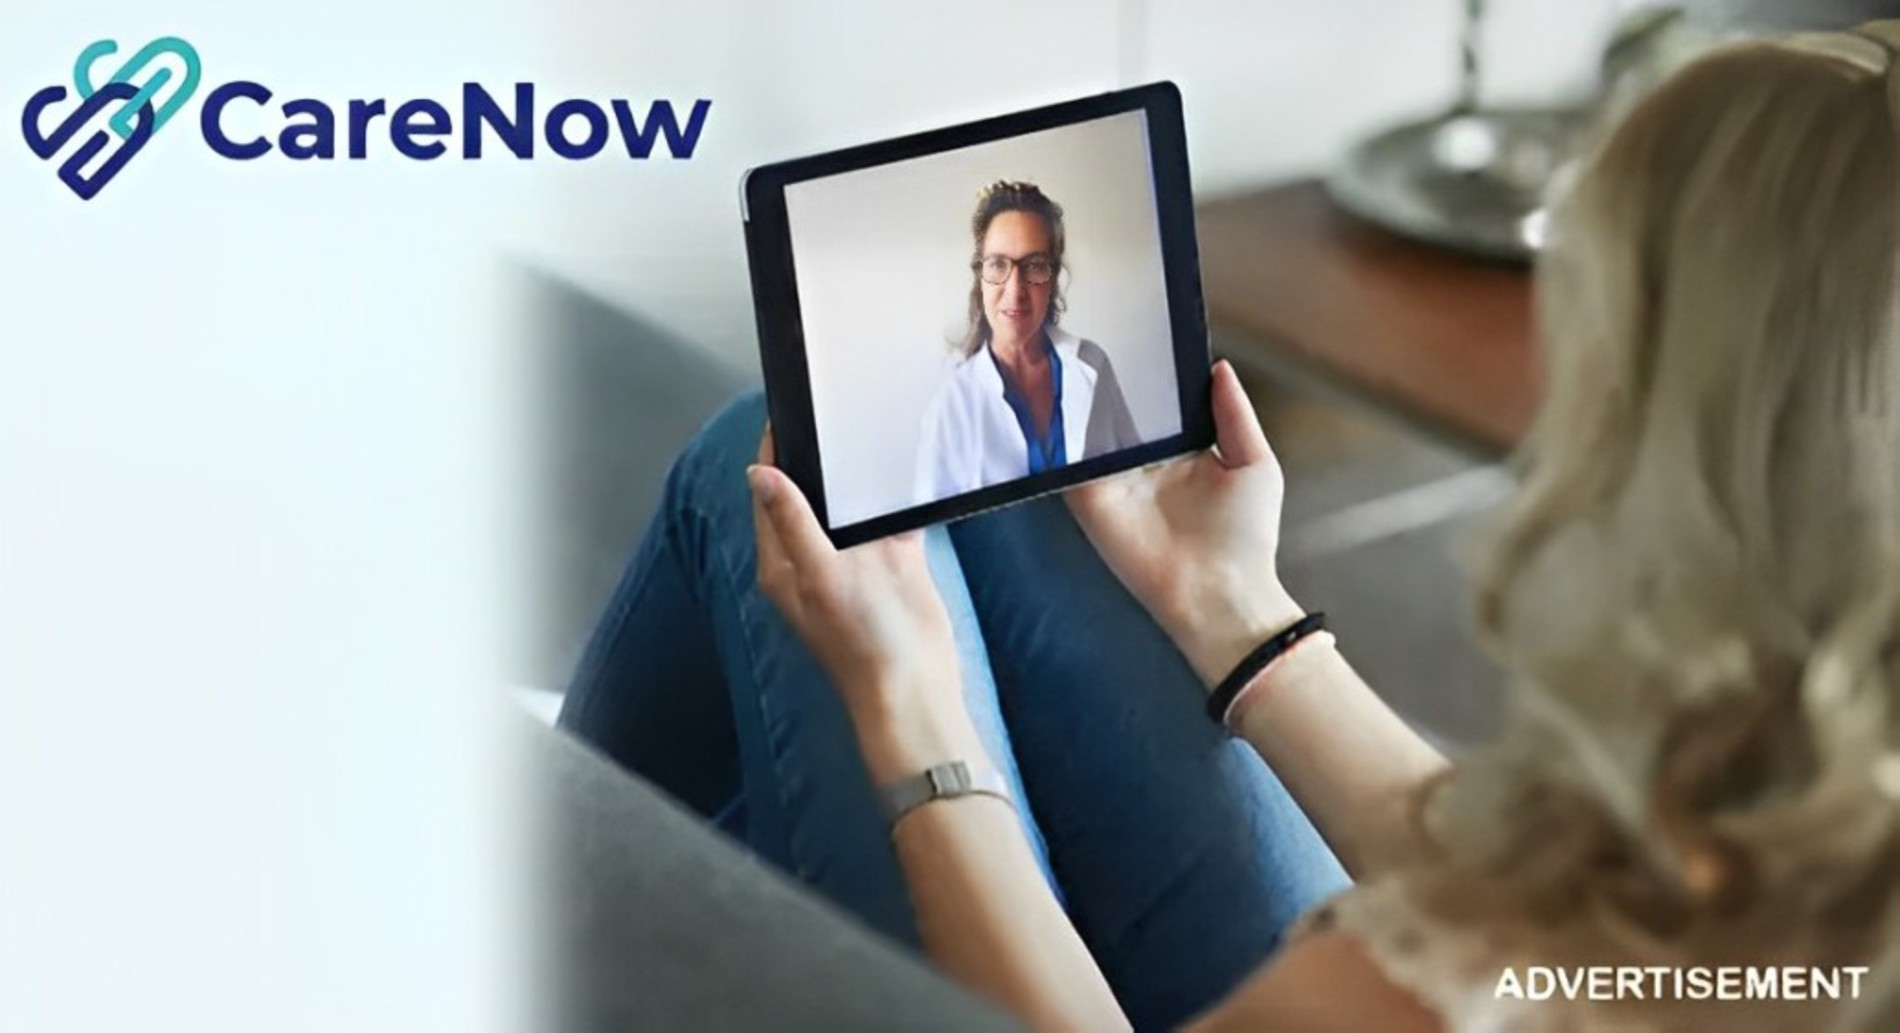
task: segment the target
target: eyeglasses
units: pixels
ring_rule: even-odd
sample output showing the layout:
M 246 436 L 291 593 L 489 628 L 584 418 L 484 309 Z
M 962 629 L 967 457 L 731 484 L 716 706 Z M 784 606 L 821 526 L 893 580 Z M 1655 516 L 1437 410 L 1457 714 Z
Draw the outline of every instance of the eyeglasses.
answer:
M 1051 282 L 1055 274 L 1055 265 L 1047 255 L 1035 254 L 1020 260 L 1001 255 L 991 255 L 973 264 L 984 282 L 994 285 L 1005 285 L 1016 268 L 1020 267 L 1027 284 L 1041 286 Z

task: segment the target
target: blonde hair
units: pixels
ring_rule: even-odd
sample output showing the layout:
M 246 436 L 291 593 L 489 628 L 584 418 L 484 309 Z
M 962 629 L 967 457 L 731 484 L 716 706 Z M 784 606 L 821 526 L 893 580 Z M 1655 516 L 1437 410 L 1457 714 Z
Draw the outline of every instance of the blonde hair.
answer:
M 1872 965 L 1861 1001 L 1707 1012 L 1708 1004 L 1620 1003 L 1613 1015 L 1678 1028 L 1867 1030 L 1900 1028 L 1900 141 L 1900 21 L 1859 31 L 1729 45 L 1685 67 L 1634 108 L 1591 155 L 1553 213 L 1551 247 L 1539 270 L 1539 318 L 1548 360 L 1548 398 L 1524 450 L 1525 478 L 1478 593 L 1478 627 L 1515 682 L 1508 730 L 1420 800 L 1431 849 L 1399 878 L 1409 901 L 1436 924 L 1479 931 L 1537 964 Z

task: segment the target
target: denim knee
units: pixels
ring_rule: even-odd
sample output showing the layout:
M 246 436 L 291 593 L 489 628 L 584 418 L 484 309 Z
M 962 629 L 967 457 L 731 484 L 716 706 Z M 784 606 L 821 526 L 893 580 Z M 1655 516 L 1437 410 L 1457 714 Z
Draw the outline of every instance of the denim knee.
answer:
M 684 518 L 698 518 L 730 512 L 735 507 L 750 513 L 750 498 L 743 473 L 748 465 L 755 461 L 766 418 L 766 408 L 762 392 L 753 389 L 736 397 L 705 423 L 679 455 L 667 475 L 658 518 L 675 526 Z

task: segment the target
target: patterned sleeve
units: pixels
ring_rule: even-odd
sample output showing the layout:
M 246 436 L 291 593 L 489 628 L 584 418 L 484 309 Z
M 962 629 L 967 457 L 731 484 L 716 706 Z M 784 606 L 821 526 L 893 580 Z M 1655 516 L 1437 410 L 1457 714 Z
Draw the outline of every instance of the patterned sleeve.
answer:
M 1448 1033 L 1571 1033 L 1576 1017 L 1554 1002 L 1532 1003 L 1499 994 L 1500 981 L 1511 964 L 1507 937 L 1448 927 L 1424 914 L 1408 899 L 1402 879 L 1388 878 L 1365 883 L 1324 903 L 1301 918 L 1289 932 L 1289 939 L 1325 932 L 1341 932 L 1355 937 L 1388 981 L 1408 991 L 1440 1016 Z

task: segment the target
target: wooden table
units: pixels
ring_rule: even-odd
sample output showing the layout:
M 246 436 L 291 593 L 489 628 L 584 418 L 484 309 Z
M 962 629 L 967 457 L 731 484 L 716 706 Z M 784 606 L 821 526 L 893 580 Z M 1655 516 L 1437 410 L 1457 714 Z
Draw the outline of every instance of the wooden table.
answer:
M 1340 213 L 1314 181 L 1299 181 L 1206 203 L 1198 209 L 1198 231 L 1205 296 L 1217 350 L 1243 369 L 1251 366 L 1307 373 L 1439 435 L 1493 456 L 1508 452 L 1521 439 L 1539 400 L 1541 379 L 1532 330 L 1530 278 L 1524 269 L 1473 260 L 1401 239 Z

